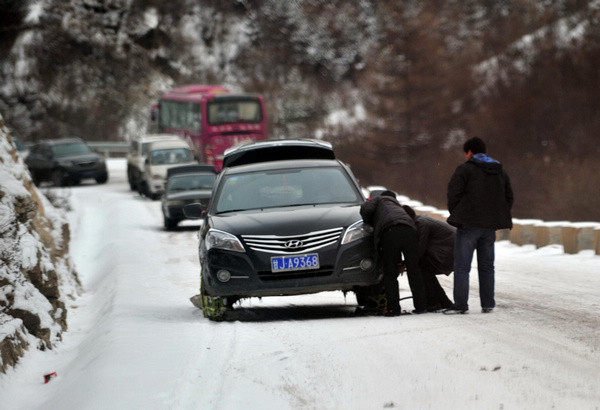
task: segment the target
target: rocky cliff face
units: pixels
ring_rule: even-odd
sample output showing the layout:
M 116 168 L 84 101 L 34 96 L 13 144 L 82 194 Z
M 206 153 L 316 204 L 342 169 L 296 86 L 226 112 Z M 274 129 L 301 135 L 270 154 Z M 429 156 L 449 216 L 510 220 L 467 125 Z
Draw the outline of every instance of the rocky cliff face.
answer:
M 0 343 L 0 371 L 5 372 L 9 366 L 13 366 L 30 346 L 40 349 L 51 349 L 61 338 L 62 332 L 67 329 L 67 304 L 80 292 L 80 285 L 69 256 L 69 228 L 63 210 L 55 208 L 46 197 L 32 182 L 23 160 L 16 150 L 2 117 L 0 116 Z

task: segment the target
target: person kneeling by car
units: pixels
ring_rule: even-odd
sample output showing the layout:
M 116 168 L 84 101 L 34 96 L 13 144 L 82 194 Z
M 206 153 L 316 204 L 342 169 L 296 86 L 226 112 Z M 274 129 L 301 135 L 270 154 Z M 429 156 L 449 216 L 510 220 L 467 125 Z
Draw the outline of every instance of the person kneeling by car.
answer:
M 407 205 L 403 205 L 404 210 L 412 217 L 416 224 L 419 235 L 419 263 L 427 295 L 428 304 L 427 311 L 434 312 L 453 307 L 453 303 L 447 296 L 444 290 L 441 286 L 436 276 L 441 274 L 448 275 L 454 271 L 454 247 L 456 235 L 456 228 L 443 221 L 431 217 L 426 215 L 417 215 L 415 211 Z
M 401 315 L 399 289 L 397 280 L 398 274 L 397 266 L 404 254 L 404 263 L 406 267 L 409 284 L 413 297 L 414 313 L 425 313 L 428 305 L 425 288 L 419 264 L 419 242 L 416 224 L 399 203 L 394 192 L 386 190 L 377 197 L 367 201 L 361 206 L 360 213 L 363 221 L 374 228 L 374 239 L 375 249 L 379 252 L 378 259 L 383 271 L 382 285 L 384 285 L 387 302 L 386 316 L 397 316 Z

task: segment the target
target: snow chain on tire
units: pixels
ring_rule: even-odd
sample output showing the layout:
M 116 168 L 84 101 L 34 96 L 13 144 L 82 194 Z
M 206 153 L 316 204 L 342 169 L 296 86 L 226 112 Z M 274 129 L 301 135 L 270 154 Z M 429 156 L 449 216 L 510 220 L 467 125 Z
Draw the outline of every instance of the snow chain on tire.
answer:
M 387 299 L 385 293 L 380 293 L 380 294 L 372 296 L 369 297 L 368 302 L 366 306 L 367 309 L 373 311 L 378 311 L 385 312 L 387 309 Z
M 208 319 L 212 321 L 224 321 L 227 309 L 225 305 L 224 300 L 220 297 L 214 297 L 206 295 L 204 289 L 203 279 L 201 276 L 200 303 L 200 307 L 203 312 L 203 316 Z
M 225 320 L 226 307 L 222 298 L 218 297 L 214 297 L 202 295 L 201 298 L 201 308 L 203 312 L 203 316 L 208 319 L 214 321 L 221 321 Z

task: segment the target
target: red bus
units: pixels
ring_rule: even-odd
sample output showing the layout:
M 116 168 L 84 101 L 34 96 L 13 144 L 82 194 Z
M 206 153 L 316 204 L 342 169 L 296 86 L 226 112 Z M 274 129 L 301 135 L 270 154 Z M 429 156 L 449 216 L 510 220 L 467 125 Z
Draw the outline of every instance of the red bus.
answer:
M 243 142 L 263 140 L 268 138 L 265 107 L 263 97 L 257 94 L 240 94 L 232 93 L 224 87 L 211 85 L 185 85 L 172 90 L 160 97 L 157 108 L 158 128 L 158 133 L 174 133 L 183 136 L 190 144 L 201 163 L 214 165 L 217 171 L 221 169 L 224 150 Z

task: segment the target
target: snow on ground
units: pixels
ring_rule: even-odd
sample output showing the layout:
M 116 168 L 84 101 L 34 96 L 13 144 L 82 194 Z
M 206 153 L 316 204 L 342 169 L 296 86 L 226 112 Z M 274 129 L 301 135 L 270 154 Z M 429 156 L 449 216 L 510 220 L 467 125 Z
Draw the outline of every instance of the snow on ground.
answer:
M 130 191 L 126 182 L 124 160 L 110 160 L 110 182 L 105 185 L 87 184 L 59 191 L 71 199 L 72 255 L 86 292 L 69 307 L 69 329 L 62 344 L 51 351 L 30 351 L 17 368 L 0 377 L 0 409 L 78 409 L 384 409 L 599 409 L 600 397 L 597 387 L 600 363 L 600 257 L 587 250 L 575 255 L 563 254 L 561 245 L 536 249 L 531 245 L 519 247 L 506 241 L 497 243 L 497 308 L 493 314 L 480 314 L 475 271 L 471 279 L 470 315 L 427 314 L 396 317 L 354 317 L 355 297 L 338 292 L 246 300 L 227 322 L 210 323 L 189 300 L 198 290 L 197 222 L 186 222 L 178 232 L 164 232 L 159 201 L 147 200 Z M 405 276 L 400 279 L 401 297 L 410 294 Z M 57 371 L 57 377 L 44 384 L 43 374 Z M 451 297 L 452 277 L 441 279 Z M 412 310 L 410 299 L 401 302 L 403 309 Z

